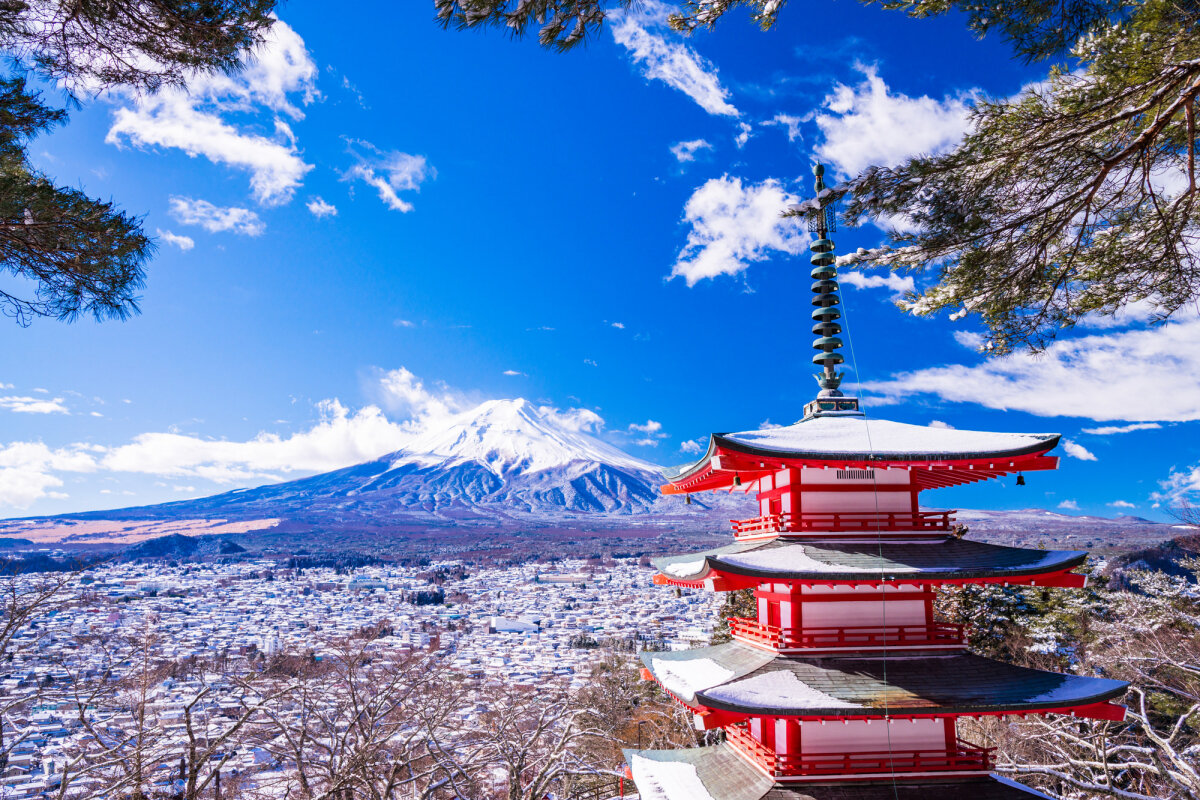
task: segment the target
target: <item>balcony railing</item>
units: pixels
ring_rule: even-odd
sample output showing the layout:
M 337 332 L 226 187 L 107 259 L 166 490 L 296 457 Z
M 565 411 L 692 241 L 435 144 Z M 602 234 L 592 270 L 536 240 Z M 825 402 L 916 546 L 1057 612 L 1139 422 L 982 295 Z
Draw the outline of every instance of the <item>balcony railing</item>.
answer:
M 876 774 L 941 772 L 985 772 L 991 770 L 993 748 L 980 748 L 959 738 L 951 749 L 875 751 L 839 753 L 778 754 L 753 738 L 746 723 L 726 727 L 727 741 L 745 758 L 757 764 L 775 778 L 819 778 Z
M 925 511 L 917 512 L 844 513 L 840 512 L 794 514 L 790 513 L 772 514 L 744 520 L 730 520 L 736 539 L 757 538 L 778 534 L 831 533 L 851 534 L 905 532 L 949 532 L 954 521 L 954 511 Z
M 884 626 L 806 627 L 798 629 L 764 625 L 756 620 L 738 617 L 729 617 L 730 630 L 733 637 L 749 643 L 781 650 L 847 648 L 962 646 L 966 641 L 964 626 L 959 624 L 935 623 L 926 625 Z

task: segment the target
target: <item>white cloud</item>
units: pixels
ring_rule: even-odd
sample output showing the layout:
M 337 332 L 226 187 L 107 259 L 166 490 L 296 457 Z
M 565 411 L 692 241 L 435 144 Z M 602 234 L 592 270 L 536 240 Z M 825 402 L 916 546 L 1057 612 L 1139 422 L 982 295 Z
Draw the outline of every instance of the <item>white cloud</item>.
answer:
M 669 29 L 666 19 L 672 9 L 658 0 L 646 0 L 635 8 L 626 10 L 615 9 L 609 12 L 610 29 L 616 42 L 628 50 L 634 62 L 640 65 L 646 77 L 664 82 L 687 95 L 711 115 L 738 116 L 739 112 L 729 101 L 729 92 L 719 83 L 715 67 L 681 40 L 680 36 Z
M 68 408 L 64 404 L 64 399 L 60 397 L 51 399 L 47 399 L 24 396 L 0 396 L 0 408 L 17 413 L 46 414 L 56 413 L 69 414 Z
M 735 145 L 739 150 L 746 145 L 753 134 L 753 129 L 751 125 L 745 122 L 738 122 L 738 132 L 734 138 Z
M 318 418 L 309 428 L 287 435 L 262 432 L 247 441 L 216 440 L 172 431 L 143 433 L 116 447 L 80 443 L 54 450 L 39 442 L 16 442 L 0 446 L 0 507 L 24 508 L 45 497 L 66 497 L 56 489 L 65 485 L 61 473 L 132 473 L 157 476 L 178 491 L 198 491 L 191 482 L 194 478 L 228 486 L 261 484 L 336 469 L 375 459 L 405 447 L 414 437 L 447 421 L 453 414 L 475 407 L 479 402 L 441 383 L 428 384 L 403 367 L 374 374 L 372 385 L 381 402 L 352 411 L 335 399 L 317 403 Z M 605 422 L 595 411 L 582 408 L 560 409 L 543 405 L 538 411 L 569 430 L 599 434 Z M 649 421 L 642 428 L 657 425 Z
M 679 449 L 681 453 L 692 455 L 697 455 L 705 451 L 705 447 L 697 440 L 686 440 L 680 445 Z
M 620 322 L 611 322 L 611 327 L 618 329 L 625 329 L 626 326 Z
M 1119 426 L 1104 426 L 1082 429 L 1082 433 L 1098 435 L 1109 435 L 1125 433 L 1143 430 L 1161 429 L 1163 425 L 1153 422 L 1147 423 L 1135 423 Z
M 517 376 L 528 377 L 526 373 L 515 370 L 509 369 L 503 371 L 503 375 L 512 377 L 513 376 Z
M 952 338 L 961 346 L 969 349 L 978 351 L 984 346 L 986 339 L 981 333 L 961 330 L 957 330 L 952 333 Z
M 306 208 L 318 219 L 330 216 L 336 216 L 338 212 L 337 208 L 333 205 L 325 201 L 319 196 L 313 198 L 306 204 Z
M 389 209 L 406 213 L 413 209 L 413 205 L 399 196 L 401 191 L 419 191 L 420 184 L 430 177 L 436 176 L 424 157 L 397 151 L 384 151 L 363 140 L 348 140 L 348 150 L 358 161 L 343 176 L 344 181 L 362 181 L 376 189 L 379 197 Z
M 790 143 L 799 139 L 803 139 L 801 131 L 801 126 L 807 119 L 797 116 L 780 113 L 773 118 L 762 123 L 765 126 L 780 126 L 785 128 L 787 137 Z
M 838 274 L 837 278 L 840 284 L 847 284 L 861 289 L 874 288 L 887 288 L 895 298 L 905 293 L 914 291 L 914 278 L 910 275 L 901 275 L 891 271 L 881 274 L 867 275 L 860 271 L 846 271 Z
M 950 425 L 950 424 L 940 420 L 931 420 L 928 425 L 928 427 L 938 429 L 954 429 L 954 426 Z
M 746 269 L 750 263 L 765 260 L 773 250 L 796 255 L 808 245 L 808 238 L 798 218 L 781 218 L 781 211 L 798 199 L 785 191 L 778 181 L 770 179 L 758 184 L 743 185 L 741 178 L 724 177 L 711 179 L 695 190 L 684 208 L 684 218 L 691 226 L 687 241 L 672 270 L 671 277 L 682 276 L 690 287 L 701 280 L 724 274 L 735 275 Z
M 139 147 L 167 147 L 249 172 L 252 194 L 261 205 L 277 205 L 289 201 L 312 166 L 304 162 L 290 128 L 280 115 L 295 119 L 304 117 L 296 103 L 307 104 L 319 97 L 316 86 L 317 69 L 300 36 L 284 22 L 276 21 L 261 48 L 243 58 L 243 68 L 231 74 L 200 74 L 189 80 L 185 88 L 168 87 L 155 93 L 130 96 L 127 92 L 110 93 L 111 100 L 129 103 L 116 110 L 105 142 L 119 146 L 127 143 Z M 234 124 L 223 115 L 265 113 L 273 114 L 271 137 Z
M 416 326 L 413 321 L 397 318 L 399 319 L 394 320 L 393 325 L 397 327 L 411 328 Z
M 195 244 L 192 238 L 185 235 L 179 235 L 175 234 L 169 230 L 157 229 L 157 235 L 167 243 L 175 246 L 184 251 L 191 250 Z
M 210 232 L 230 231 L 239 234 L 251 236 L 261 235 L 265 229 L 265 224 L 253 210 L 236 207 L 221 207 L 205 200 L 176 196 L 172 196 L 169 201 L 171 215 L 183 224 L 200 226 Z
M 660 440 L 669 438 L 669 434 L 663 432 L 661 422 L 649 419 L 644 423 L 633 423 L 629 425 L 625 433 L 636 437 L 633 442 L 635 445 L 642 446 L 657 447 Z
M 676 143 L 669 148 L 674 157 L 681 163 L 694 161 L 697 153 L 702 150 L 709 150 L 713 149 L 713 145 L 703 139 L 694 139 L 696 140 L 683 141 Z
M 53 491 L 64 484 L 54 472 L 91 472 L 97 468 L 95 459 L 79 446 L 55 450 L 51 449 L 41 442 L 15 442 L 5 446 L 0 444 L 0 507 L 27 508 L 35 501 L 44 497 L 65 497 L 62 493 Z
M 1098 421 L 1186 421 L 1200 419 L 1200 398 L 1195 379 L 1200 373 L 1200 317 L 1188 317 L 1151 327 L 1056 340 L 1041 355 L 1018 353 L 1007 357 L 984 359 L 973 365 L 956 364 L 932 367 L 894 375 L 888 380 L 860 383 L 859 389 L 875 394 L 874 404 L 897 402 L 922 395 L 935 395 L 946 401 L 974 403 L 996 409 L 1025 411 L 1040 416 L 1067 416 L 1088 418 Z
M 873 66 L 857 65 L 865 80 L 853 87 L 838 83 L 823 104 L 824 111 L 818 113 L 814 119 L 825 139 L 815 150 L 819 157 L 831 163 L 841 173 L 854 175 L 871 165 L 894 165 L 913 155 L 941 152 L 956 144 L 968 129 L 968 105 L 966 96 L 948 97 L 938 100 L 925 96 L 915 98 L 892 92 Z
M 1162 491 L 1152 493 L 1151 498 L 1156 508 L 1163 504 L 1174 506 L 1185 499 L 1193 505 L 1197 504 L 1194 495 L 1200 493 L 1200 465 L 1196 465 L 1180 470 L 1172 467 L 1167 478 L 1159 482 Z
M 1059 509 L 1074 511 L 1079 511 L 1080 507 L 1075 500 L 1064 500 L 1057 505 Z
M 598 413 L 585 408 L 571 408 L 565 410 L 543 405 L 538 408 L 539 413 L 562 427 L 572 431 L 597 434 L 604 428 L 604 420 Z
M 475 405 L 461 393 L 443 384 L 429 386 L 406 368 L 400 367 L 377 375 L 376 386 L 382 406 L 395 416 L 411 419 L 423 427 L 448 418 Z
M 1062 439 L 1062 445 L 1063 449 L 1068 456 L 1077 459 L 1087 461 L 1096 461 L 1097 457 L 1083 446 L 1069 439 Z
M 410 424 L 393 422 L 376 406 L 367 406 L 353 413 L 335 399 L 318 403 L 320 419 L 312 428 L 286 437 L 264 432 L 247 441 L 212 440 L 184 434 L 166 432 L 146 433 L 134 437 L 131 443 L 112 448 L 100 460 L 101 467 L 113 471 L 150 474 L 168 477 L 196 477 L 223 484 L 274 481 L 289 473 L 326 471 L 367 461 L 400 448 L 413 438 L 413 428 Z
M 1107 505 L 1114 508 L 1129 509 L 1133 509 L 1137 507 L 1136 504 L 1122 500 L 1119 500 L 1108 503 Z

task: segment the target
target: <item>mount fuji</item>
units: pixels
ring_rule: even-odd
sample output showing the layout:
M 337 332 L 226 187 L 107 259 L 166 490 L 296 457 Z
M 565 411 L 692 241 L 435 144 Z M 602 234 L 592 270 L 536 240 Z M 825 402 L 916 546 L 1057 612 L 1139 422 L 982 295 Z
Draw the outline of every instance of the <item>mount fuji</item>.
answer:
M 581 527 L 635 526 L 652 522 L 689 522 L 708 529 L 722 529 L 731 516 L 748 514 L 753 502 L 744 497 L 723 497 L 685 505 L 680 498 L 664 498 L 657 489 L 663 480 L 659 467 L 629 455 L 584 430 L 568 418 L 520 399 L 488 401 L 416 436 L 405 448 L 365 463 L 296 480 L 159 505 L 65 515 L 53 519 L 63 523 L 90 520 L 150 521 L 219 520 L 231 523 L 252 520 L 271 520 L 284 527 L 385 529 L 429 525 L 503 525 L 507 523 Z M 5 525 L 0 533 L 22 535 L 12 525 Z

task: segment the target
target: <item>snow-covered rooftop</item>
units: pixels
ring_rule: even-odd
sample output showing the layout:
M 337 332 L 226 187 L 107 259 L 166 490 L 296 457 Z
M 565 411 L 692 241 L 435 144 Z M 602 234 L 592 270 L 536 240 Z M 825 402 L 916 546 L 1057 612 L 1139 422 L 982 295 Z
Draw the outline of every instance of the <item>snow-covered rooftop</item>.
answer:
M 783 455 L 790 454 L 814 456 L 885 456 L 959 458 L 984 457 L 992 455 L 1011 455 L 1048 449 L 1057 443 L 1059 435 L 1051 433 L 1030 434 L 975 431 L 917 425 L 859 416 L 819 416 L 781 427 L 714 435 L 717 444 L 731 445 L 736 449 Z
M 668 577 L 686 580 L 704 580 L 712 570 L 754 577 L 849 581 L 873 577 L 882 579 L 903 578 L 908 575 L 924 579 L 955 578 L 1011 577 L 1042 574 L 1070 569 L 1083 563 L 1087 554 L 1083 551 L 1050 551 L 1002 546 L 967 540 L 949 538 L 943 541 L 909 542 L 797 542 L 783 539 L 735 544 L 699 553 L 655 559 L 653 565 Z
M 1102 702 L 1124 694 L 1128 684 L 1119 681 L 1054 673 L 1011 665 L 971 654 L 805 658 L 779 656 L 764 658 L 762 650 L 735 642 L 686 652 L 645 654 L 642 661 L 661 682 L 668 669 L 677 685 L 682 681 L 700 705 L 742 713 L 814 716 L 843 716 L 856 710 L 868 714 L 884 712 L 893 716 L 934 713 L 973 713 L 1077 707 Z M 724 672 L 732 672 L 733 676 L 721 679 Z

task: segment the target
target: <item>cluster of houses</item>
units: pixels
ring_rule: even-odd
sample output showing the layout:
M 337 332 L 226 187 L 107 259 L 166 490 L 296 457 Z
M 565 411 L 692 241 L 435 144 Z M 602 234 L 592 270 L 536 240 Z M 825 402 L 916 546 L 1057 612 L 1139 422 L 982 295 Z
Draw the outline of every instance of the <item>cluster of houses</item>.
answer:
M 325 568 L 281 569 L 277 561 L 202 564 L 133 563 L 105 565 L 90 571 L 67 587 L 67 600 L 33 619 L 13 636 L 0 666 L 0 710 L 4 711 L 0 761 L 0 798 L 46 797 L 60 784 L 64 761 L 79 749 L 71 739 L 90 736 L 79 721 L 78 685 L 104 670 L 139 668 L 134 652 L 149 654 L 155 662 L 209 665 L 205 700 L 191 711 L 216 719 L 246 700 L 244 687 L 211 679 L 212 667 L 234 659 L 298 656 L 310 659 L 331 658 L 339 641 L 367 640 L 372 651 L 437 651 L 451 668 L 482 684 L 576 687 L 586 680 L 599 646 L 621 650 L 682 649 L 709 640 L 717 601 L 711 593 L 650 591 L 652 569 L 629 559 L 596 570 L 579 561 L 499 567 L 473 567 L 447 563 L 412 568 L 387 565 L 339 571 Z M 186 737 L 181 721 L 173 731 L 170 722 L 197 693 L 186 673 L 175 670 L 144 690 L 157 720 L 165 720 L 163 747 L 171 736 Z M 115 694 L 94 700 L 86 713 L 119 730 L 132 723 L 126 696 Z M 263 753 L 251 750 L 236 753 L 224 766 L 233 774 L 262 767 Z M 428 597 L 435 587 L 443 603 L 413 602 L 414 596 Z M 18 591 L 44 577 L 14 577 Z

